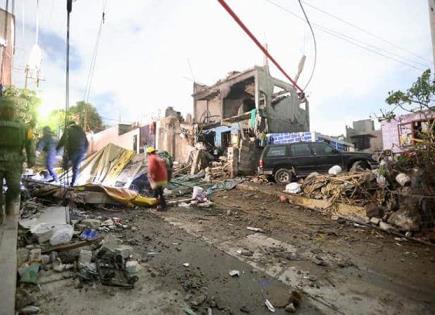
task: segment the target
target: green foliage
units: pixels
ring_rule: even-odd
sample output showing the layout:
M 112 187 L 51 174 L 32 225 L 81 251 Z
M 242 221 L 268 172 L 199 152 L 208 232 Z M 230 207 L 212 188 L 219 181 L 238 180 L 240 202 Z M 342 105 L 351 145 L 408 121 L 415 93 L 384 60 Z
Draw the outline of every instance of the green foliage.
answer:
M 41 128 L 48 126 L 55 134 L 60 135 L 62 130 L 65 123 L 65 111 L 63 110 L 58 110 L 58 109 L 50 112 L 48 116 L 43 118 L 41 117 L 38 122 L 38 127 Z
M 70 107 L 69 115 L 69 119 L 75 120 L 85 131 L 101 131 L 103 128 L 102 118 L 101 117 L 94 106 L 91 104 L 83 101 L 79 101 L 75 105 Z
M 37 125 L 37 117 L 38 109 L 42 101 L 37 97 L 36 92 L 28 89 L 22 89 L 11 86 L 5 89 L 3 93 L 4 96 L 11 96 L 18 97 L 21 101 L 17 105 L 17 116 L 25 123 L 29 126 L 33 128 Z
M 432 110 L 433 103 L 435 99 L 435 83 L 432 78 L 430 69 L 427 69 L 412 85 L 410 88 L 405 91 L 390 91 L 386 100 L 387 104 L 394 106 L 394 108 L 382 114 L 381 119 L 391 120 L 395 118 L 396 114 L 395 110 L 399 108 L 407 112 L 422 112 Z

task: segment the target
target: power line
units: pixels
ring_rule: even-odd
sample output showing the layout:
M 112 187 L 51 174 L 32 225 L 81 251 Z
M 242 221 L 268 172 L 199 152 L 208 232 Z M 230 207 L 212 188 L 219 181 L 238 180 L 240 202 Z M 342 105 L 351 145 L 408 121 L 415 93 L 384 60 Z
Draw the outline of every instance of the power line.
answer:
M 402 64 L 415 69 L 419 71 L 425 70 L 428 66 L 419 62 L 411 61 L 408 60 L 399 55 L 393 53 L 382 48 L 363 42 L 352 37 L 328 28 L 316 23 L 312 23 L 312 25 L 316 26 L 319 30 L 332 36 L 343 40 L 351 44 L 360 48 L 384 57 L 395 61 Z M 284 11 L 300 20 L 302 20 L 305 24 L 305 19 L 287 8 L 271 0 L 264 0 L 269 3 Z M 426 68 L 417 67 L 416 64 L 420 64 Z M 390 55 L 395 55 L 395 57 L 388 56 Z M 409 63 L 413 62 L 414 64 Z
M 218 1 L 222 6 L 239 25 L 243 30 L 251 39 L 257 46 L 272 62 L 280 71 L 293 85 L 297 90 L 299 90 L 302 94 L 304 93 L 303 89 L 293 80 L 267 50 L 258 40 L 242 21 L 240 19 L 236 14 L 228 5 L 225 1 L 226 0 L 218 0 Z
M 315 35 L 311 24 L 303 6 L 301 0 L 298 0 L 299 4 L 308 24 L 313 38 L 314 48 L 314 61 L 311 73 L 307 82 L 305 85 L 304 90 L 307 88 L 311 81 L 313 77 L 317 62 L 317 43 Z
M 105 22 L 105 13 L 107 6 L 107 4 L 108 0 L 104 0 L 101 19 L 100 22 L 95 44 L 92 58 L 89 71 L 86 85 L 85 89 L 84 102 L 88 102 L 91 91 L 96 64 L 97 55 L 102 31 L 102 27 Z
M 361 27 L 343 19 L 337 16 L 315 6 L 305 1 L 303 1 L 305 5 L 306 5 L 318 11 L 335 19 L 356 29 L 366 34 L 386 43 L 392 46 L 417 58 L 420 59 L 425 62 L 429 62 L 430 64 L 430 61 L 425 58 L 418 55 L 413 52 L 394 43 L 375 34 L 369 31 L 364 29 Z

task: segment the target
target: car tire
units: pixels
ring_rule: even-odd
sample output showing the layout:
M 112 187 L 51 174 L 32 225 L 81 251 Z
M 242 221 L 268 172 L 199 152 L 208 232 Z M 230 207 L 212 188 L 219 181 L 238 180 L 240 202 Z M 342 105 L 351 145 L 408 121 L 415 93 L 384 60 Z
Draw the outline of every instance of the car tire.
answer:
M 275 181 L 280 184 L 286 184 L 290 183 L 293 177 L 293 173 L 291 170 L 283 168 L 281 168 L 277 170 L 274 175 Z
M 370 168 L 369 164 L 365 161 L 357 161 L 353 163 L 351 168 L 350 169 L 351 172 L 363 171 L 364 170 L 370 169 Z

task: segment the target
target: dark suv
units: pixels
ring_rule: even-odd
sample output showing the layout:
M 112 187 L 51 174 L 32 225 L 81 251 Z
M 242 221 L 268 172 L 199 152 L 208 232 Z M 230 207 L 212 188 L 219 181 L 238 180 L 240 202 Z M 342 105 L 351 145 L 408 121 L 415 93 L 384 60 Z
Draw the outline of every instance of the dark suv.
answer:
M 258 173 L 261 175 L 273 175 L 277 183 L 288 183 L 295 177 L 301 177 L 306 176 L 312 172 L 327 172 L 329 168 L 335 165 L 339 165 L 343 170 L 347 170 L 360 168 L 365 169 L 369 169 L 377 164 L 368 153 L 350 152 L 342 152 L 335 149 L 324 142 L 298 142 L 298 143 L 266 145 L 262 153 L 259 162 Z

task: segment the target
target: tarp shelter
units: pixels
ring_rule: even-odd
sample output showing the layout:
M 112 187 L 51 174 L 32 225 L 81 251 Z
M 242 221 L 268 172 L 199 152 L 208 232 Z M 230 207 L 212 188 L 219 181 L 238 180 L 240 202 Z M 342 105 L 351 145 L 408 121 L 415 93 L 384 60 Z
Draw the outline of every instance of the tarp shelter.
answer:
M 134 159 L 136 152 L 125 149 L 113 144 L 109 144 L 102 149 L 86 158 L 81 164 L 78 177 L 75 182 L 77 186 L 88 184 L 99 184 L 110 187 L 128 188 L 139 170 L 145 170 L 142 166 L 143 159 Z M 66 182 L 70 180 L 73 172 L 70 170 L 61 175 L 60 179 L 62 182 Z M 128 165 L 133 159 L 134 161 L 133 165 Z
M 108 144 L 106 147 L 86 158 L 81 164 L 78 177 L 76 183 L 78 191 L 103 191 L 113 199 L 121 203 L 129 205 L 138 205 L 142 206 L 146 205 L 151 206 L 157 203 L 156 199 L 142 196 L 136 192 L 128 189 L 135 178 L 146 172 L 146 162 L 144 153 L 138 155 L 133 151 L 125 149 L 113 144 Z M 59 176 L 62 183 L 67 183 L 71 180 L 72 173 L 71 169 Z

